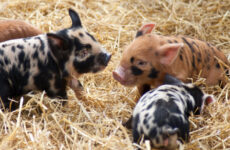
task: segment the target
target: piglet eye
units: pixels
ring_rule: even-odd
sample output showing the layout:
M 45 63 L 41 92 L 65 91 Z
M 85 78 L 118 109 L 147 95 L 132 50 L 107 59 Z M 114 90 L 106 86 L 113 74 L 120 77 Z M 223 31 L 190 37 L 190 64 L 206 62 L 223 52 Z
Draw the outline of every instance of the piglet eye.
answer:
M 87 48 L 88 50 L 92 48 L 93 47 L 89 44 L 86 44 L 85 46 L 86 50 Z
M 89 52 L 85 49 L 83 50 L 81 50 L 78 55 L 82 58 L 86 57 L 88 53 Z
M 137 65 L 142 66 L 144 66 L 148 63 L 146 61 L 138 60 L 137 63 Z

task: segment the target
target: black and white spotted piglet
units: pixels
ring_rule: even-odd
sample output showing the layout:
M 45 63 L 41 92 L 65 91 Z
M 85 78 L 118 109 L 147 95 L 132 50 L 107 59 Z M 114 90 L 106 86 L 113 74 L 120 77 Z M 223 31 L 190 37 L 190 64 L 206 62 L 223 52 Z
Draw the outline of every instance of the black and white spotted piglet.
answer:
M 0 43 L 0 96 L 6 108 L 9 107 L 9 98 L 22 95 L 30 91 L 37 90 L 41 91 L 45 90 L 49 97 L 56 97 L 67 98 L 66 87 L 69 83 L 72 75 L 77 77 L 84 73 L 92 72 L 94 73 L 104 69 L 107 65 L 110 59 L 111 55 L 105 51 L 95 39 L 93 36 L 83 29 L 79 16 L 73 9 L 69 9 L 69 14 L 72 21 L 72 25 L 70 28 L 64 29 L 54 33 L 42 34 L 34 37 L 12 40 Z
M 203 93 L 202 90 L 192 84 L 185 84 L 170 75 L 166 75 L 165 80 L 165 84 L 159 87 L 144 94 L 140 99 L 135 108 L 133 112 L 132 120 L 133 134 L 133 139 L 136 144 L 139 141 L 141 136 L 144 135 L 144 140 L 149 139 L 153 147 L 158 148 L 170 149 L 174 149 L 178 146 L 178 141 L 188 142 L 189 138 L 189 121 L 188 119 L 191 112 L 195 114 L 200 114 L 203 108 L 204 104 L 212 103 L 214 100 L 212 97 Z

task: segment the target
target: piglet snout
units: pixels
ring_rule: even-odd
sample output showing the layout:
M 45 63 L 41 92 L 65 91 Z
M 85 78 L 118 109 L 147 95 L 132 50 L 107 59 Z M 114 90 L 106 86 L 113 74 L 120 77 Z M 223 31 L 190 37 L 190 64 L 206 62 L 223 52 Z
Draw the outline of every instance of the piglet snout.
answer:
M 124 83 L 125 79 L 125 75 L 124 68 L 120 66 L 114 71 L 113 72 L 113 78 L 122 84 Z
M 100 53 L 98 57 L 98 61 L 100 65 L 107 66 L 109 61 L 110 61 L 111 57 L 111 54 L 105 53 Z

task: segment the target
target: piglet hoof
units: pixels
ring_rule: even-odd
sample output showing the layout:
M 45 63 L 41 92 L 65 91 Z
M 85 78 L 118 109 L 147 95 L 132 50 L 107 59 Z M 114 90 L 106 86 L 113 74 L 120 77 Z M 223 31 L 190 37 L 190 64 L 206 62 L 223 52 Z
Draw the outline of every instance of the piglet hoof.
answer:
M 70 88 L 74 90 L 72 91 L 74 91 L 76 96 L 78 99 L 82 99 L 84 91 L 84 89 L 82 85 L 79 80 L 75 79 L 72 79 L 69 84 Z
M 69 84 L 70 88 L 72 88 L 75 92 L 75 90 L 79 91 L 83 91 L 84 89 L 82 85 L 79 80 L 76 79 L 72 79 Z

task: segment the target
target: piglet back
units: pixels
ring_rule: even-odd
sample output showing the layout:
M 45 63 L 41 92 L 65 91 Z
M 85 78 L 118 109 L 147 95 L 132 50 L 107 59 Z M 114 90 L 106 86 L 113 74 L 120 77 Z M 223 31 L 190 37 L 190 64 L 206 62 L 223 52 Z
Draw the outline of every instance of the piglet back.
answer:
M 0 42 L 1 42 L 13 39 L 29 37 L 34 36 L 41 34 L 42 34 L 42 31 L 35 27 L 30 24 L 23 21 L 17 20 L 0 20 Z

